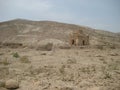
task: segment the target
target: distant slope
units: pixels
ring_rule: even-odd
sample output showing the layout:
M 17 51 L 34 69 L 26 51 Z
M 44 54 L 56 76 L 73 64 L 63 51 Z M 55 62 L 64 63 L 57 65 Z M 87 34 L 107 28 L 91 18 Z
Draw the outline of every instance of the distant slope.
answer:
M 67 42 L 69 37 L 69 33 L 74 30 L 83 30 L 84 33 L 90 36 L 90 43 L 91 45 L 102 44 L 111 44 L 120 45 L 120 36 L 119 34 L 106 31 L 98 30 L 83 26 L 81 26 L 70 24 L 62 23 L 51 21 L 33 21 L 21 19 L 16 19 L 14 20 L 3 22 L 0 23 L 0 42 L 18 42 L 31 44 L 33 43 L 37 43 L 42 40 L 47 39 L 58 39 L 62 41 L 66 41 Z

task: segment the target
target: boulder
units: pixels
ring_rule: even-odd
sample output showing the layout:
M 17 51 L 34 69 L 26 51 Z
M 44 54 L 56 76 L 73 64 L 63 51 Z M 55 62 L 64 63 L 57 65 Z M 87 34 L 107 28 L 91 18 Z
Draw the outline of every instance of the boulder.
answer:
M 8 90 L 6 88 L 2 87 L 0 87 L 0 90 Z
M 19 88 L 19 84 L 16 80 L 10 79 L 11 80 L 7 80 L 5 83 L 5 87 L 8 89 L 15 89 Z
M 43 44 L 42 46 L 42 44 L 37 47 L 37 50 L 47 51 L 51 51 L 53 46 L 53 44 L 51 43 L 46 43 L 48 44 Z
M 56 39 L 44 39 L 46 40 L 42 40 L 38 43 L 37 48 L 37 50 L 52 51 L 51 50 L 56 48 L 65 49 L 70 49 L 72 47 L 68 44 L 70 43 L 67 43 L 67 42 Z
M 5 81 L 4 80 L 0 80 L 0 87 L 4 87 L 5 85 Z M 1 89 L 0 88 L 0 90 L 1 90 Z

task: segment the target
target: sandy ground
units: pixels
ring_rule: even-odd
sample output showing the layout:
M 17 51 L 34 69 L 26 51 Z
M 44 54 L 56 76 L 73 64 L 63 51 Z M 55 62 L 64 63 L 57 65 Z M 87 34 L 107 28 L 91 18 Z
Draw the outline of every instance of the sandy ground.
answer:
M 20 86 L 21 87 L 16 90 L 120 90 L 120 49 L 106 49 L 102 50 L 98 49 L 57 49 L 53 51 L 40 51 L 33 49 L 26 49 L 28 48 L 20 49 L 14 49 L 6 48 L 2 49 L 1 47 L 0 52 L 0 79 L 3 80 L 14 79 L 19 81 Z M 14 55 L 17 51 L 18 56 L 14 56 Z

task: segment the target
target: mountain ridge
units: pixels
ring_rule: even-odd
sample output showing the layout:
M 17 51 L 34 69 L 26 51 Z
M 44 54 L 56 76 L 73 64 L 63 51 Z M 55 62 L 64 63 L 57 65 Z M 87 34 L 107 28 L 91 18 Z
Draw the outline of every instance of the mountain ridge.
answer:
M 91 45 L 95 45 L 99 44 L 103 45 L 107 43 L 108 44 L 115 44 L 119 45 L 120 43 L 120 35 L 117 33 L 95 29 L 89 27 L 77 25 L 64 23 L 60 22 L 52 21 L 34 21 L 23 19 L 16 19 L 12 20 L 3 22 L 0 22 L 0 42 L 18 42 L 27 43 L 31 43 L 31 40 L 35 41 L 36 43 L 41 40 L 50 39 L 57 39 L 66 42 L 70 41 L 69 40 L 69 33 L 70 33 L 74 30 L 83 30 L 84 33 L 90 36 L 90 43 Z

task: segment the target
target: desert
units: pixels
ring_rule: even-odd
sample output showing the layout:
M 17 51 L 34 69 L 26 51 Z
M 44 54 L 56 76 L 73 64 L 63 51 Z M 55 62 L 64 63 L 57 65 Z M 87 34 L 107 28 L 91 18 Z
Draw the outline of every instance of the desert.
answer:
M 120 90 L 120 37 L 119 33 L 115 33 L 101 30 L 97 30 L 92 28 L 70 24 L 63 23 L 51 21 L 33 21 L 21 19 L 16 19 L 14 20 L 0 23 L 0 90 Z M 76 36 L 69 37 L 70 33 L 74 32 L 74 31 L 78 30 L 82 31 L 82 37 L 78 31 Z M 88 37 L 90 38 L 85 38 Z

